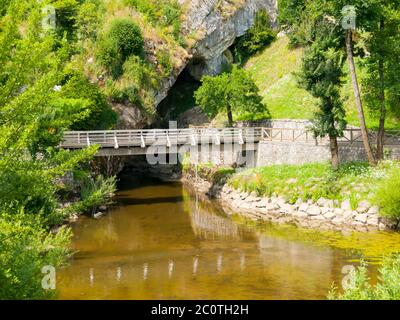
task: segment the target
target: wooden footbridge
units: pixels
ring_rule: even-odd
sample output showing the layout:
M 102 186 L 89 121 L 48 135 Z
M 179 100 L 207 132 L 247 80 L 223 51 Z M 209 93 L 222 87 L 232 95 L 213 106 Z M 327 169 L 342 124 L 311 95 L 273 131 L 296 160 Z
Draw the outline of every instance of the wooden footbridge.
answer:
M 185 145 L 189 146 L 235 144 L 239 145 L 256 144 L 261 141 L 288 142 L 294 142 L 319 145 L 329 143 L 328 138 L 315 138 L 310 131 L 303 129 L 268 128 L 262 127 L 234 128 L 220 128 L 192 127 L 194 128 L 174 129 L 119 130 L 101 131 L 71 131 L 65 132 L 63 140 L 60 145 L 63 149 L 79 149 L 94 145 L 100 145 L 99 156 L 116 155 L 145 155 L 149 147 L 160 147 L 168 151 L 168 149 Z M 361 130 L 349 128 L 344 131 L 344 136 L 339 139 L 339 143 L 345 143 L 349 144 L 358 143 L 362 143 Z M 400 145 L 400 137 L 395 135 L 387 135 L 385 141 L 385 145 Z M 371 132 L 371 141 L 376 141 L 376 134 Z

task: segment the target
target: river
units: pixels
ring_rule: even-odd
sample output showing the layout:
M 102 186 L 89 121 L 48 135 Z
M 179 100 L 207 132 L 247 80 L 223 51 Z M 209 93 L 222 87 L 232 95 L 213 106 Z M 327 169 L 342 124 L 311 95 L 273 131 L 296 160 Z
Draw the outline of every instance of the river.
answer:
M 337 232 L 322 232 L 314 230 L 305 230 L 289 225 L 276 225 L 246 220 L 237 216 L 226 216 L 217 204 L 211 201 L 200 201 L 198 195 L 192 194 L 179 183 L 158 183 L 135 187 L 124 187 L 118 194 L 115 207 L 106 215 L 99 220 L 83 217 L 72 226 L 74 234 L 73 246 L 76 252 L 69 265 L 57 273 L 58 299 L 325 299 L 333 282 L 340 286 L 344 275 L 342 271 L 345 266 L 358 264 L 361 257 L 370 262 L 369 268 L 374 282 L 377 275 L 376 267 L 384 254 L 400 252 L 400 235 L 396 233 L 360 233 L 344 234 Z

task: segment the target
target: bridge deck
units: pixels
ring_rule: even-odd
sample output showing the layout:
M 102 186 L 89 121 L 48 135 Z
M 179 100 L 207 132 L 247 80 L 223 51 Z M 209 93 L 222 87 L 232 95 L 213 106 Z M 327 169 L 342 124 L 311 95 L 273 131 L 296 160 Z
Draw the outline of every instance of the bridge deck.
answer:
M 170 146 L 209 144 L 223 144 L 230 143 L 245 144 L 250 142 L 257 143 L 261 141 L 288 141 L 306 143 L 320 144 L 329 142 L 328 137 L 316 139 L 310 131 L 303 129 L 293 129 L 252 127 L 250 128 L 199 128 L 177 129 L 123 130 L 97 131 L 69 131 L 64 134 L 64 138 L 60 146 L 66 149 L 78 149 L 93 145 L 98 145 L 102 148 L 112 148 L 116 149 L 123 148 L 146 148 L 150 146 Z M 339 143 L 362 143 L 362 138 L 360 129 L 345 129 L 343 137 L 339 138 Z M 386 135 L 385 140 L 385 145 L 400 145 L 400 137 L 395 135 Z M 370 132 L 370 137 L 372 141 L 376 141 L 376 133 Z

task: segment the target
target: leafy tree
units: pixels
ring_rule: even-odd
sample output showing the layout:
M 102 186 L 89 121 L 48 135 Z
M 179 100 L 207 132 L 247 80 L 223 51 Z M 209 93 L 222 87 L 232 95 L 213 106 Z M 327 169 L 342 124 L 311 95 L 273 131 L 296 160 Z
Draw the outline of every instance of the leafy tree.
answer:
M 400 102 L 398 98 L 400 90 L 400 50 L 399 46 L 400 40 L 400 4 L 396 1 L 389 0 L 380 2 L 378 16 L 370 25 L 367 32 L 363 34 L 366 44 L 366 49 L 369 54 L 364 60 L 367 71 L 367 77 L 364 81 L 364 86 L 366 90 L 364 94 L 366 103 L 373 113 L 379 115 L 379 128 L 377 140 L 377 160 L 382 160 L 384 152 L 383 148 L 385 129 L 386 114 L 388 110 L 392 110 L 399 109 Z
M 343 136 L 343 131 L 346 126 L 345 113 L 340 96 L 341 81 L 344 57 L 342 52 L 337 50 L 338 44 L 340 41 L 337 30 L 331 26 L 329 22 L 324 19 L 320 23 L 317 35 L 312 45 L 306 49 L 303 59 L 302 69 L 299 75 L 299 81 L 301 85 L 319 100 L 319 109 L 314 118 L 314 123 L 313 130 L 315 135 L 321 137 L 329 136 L 330 142 L 330 148 L 333 168 L 337 169 L 339 164 L 338 148 L 337 137 Z
M 250 112 L 256 113 L 265 111 L 266 107 L 262 102 L 262 97 L 259 95 L 257 86 L 246 71 L 235 66 L 231 73 L 224 73 L 218 76 L 206 76 L 201 79 L 202 85 L 195 93 L 196 103 L 211 117 L 213 117 L 220 112 L 226 111 L 229 127 L 233 126 L 233 117 L 232 112 L 239 114 Z
M 77 102 L 78 99 L 81 103 L 80 111 L 85 113 L 85 117 L 74 120 L 69 127 L 73 130 L 104 130 L 111 129 L 116 122 L 117 115 L 110 107 L 104 95 L 97 86 L 89 82 L 89 80 L 81 73 L 74 73 L 62 87 L 59 95 L 64 98 L 73 99 L 72 102 Z M 64 109 L 68 109 L 65 106 Z

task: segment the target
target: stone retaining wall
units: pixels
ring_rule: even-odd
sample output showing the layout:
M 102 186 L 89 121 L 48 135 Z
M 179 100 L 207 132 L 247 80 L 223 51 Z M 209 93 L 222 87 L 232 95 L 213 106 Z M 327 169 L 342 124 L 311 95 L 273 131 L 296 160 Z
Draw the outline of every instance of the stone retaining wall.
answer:
M 290 204 L 282 197 L 277 196 L 271 197 L 259 197 L 255 192 L 249 193 L 238 191 L 225 184 L 213 185 L 206 180 L 199 177 L 194 177 L 185 172 L 183 182 L 196 190 L 218 200 L 227 214 L 238 214 L 243 215 L 252 219 L 268 221 L 276 223 L 293 223 L 301 227 L 365 232 L 375 230 L 393 230 L 398 229 L 399 222 L 393 220 L 385 219 L 379 216 L 379 209 L 366 201 L 361 202 L 356 210 L 352 210 L 350 200 L 346 200 L 341 203 L 335 200 L 319 199 L 315 204 L 312 200 L 304 201 L 298 201 L 294 204 Z

